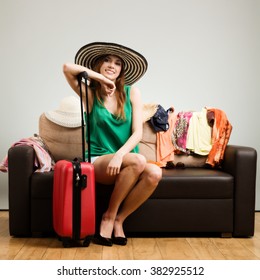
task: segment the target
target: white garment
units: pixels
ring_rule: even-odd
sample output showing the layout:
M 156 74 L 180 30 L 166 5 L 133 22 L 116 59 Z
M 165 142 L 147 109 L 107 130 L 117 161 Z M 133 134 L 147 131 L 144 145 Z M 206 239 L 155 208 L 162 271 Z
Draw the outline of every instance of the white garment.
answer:
M 201 112 L 193 112 L 193 114 L 190 120 L 189 125 L 187 136 L 186 148 L 191 151 L 197 154 L 202 155 L 208 155 L 212 147 L 211 139 L 212 129 L 208 124 L 207 117 L 207 109 L 203 108 Z

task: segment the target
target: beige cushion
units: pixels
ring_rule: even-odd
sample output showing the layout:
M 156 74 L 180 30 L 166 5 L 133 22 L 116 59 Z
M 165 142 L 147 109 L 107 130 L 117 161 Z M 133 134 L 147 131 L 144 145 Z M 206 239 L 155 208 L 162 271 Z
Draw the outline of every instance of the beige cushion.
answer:
M 77 157 L 82 159 L 82 144 L 81 127 L 73 128 L 69 128 L 58 125 L 54 123 L 47 119 L 44 113 L 40 116 L 39 123 L 39 136 L 43 139 L 45 143 L 52 155 L 55 161 L 62 159 L 72 160 Z
M 156 133 L 154 133 L 152 128 L 151 127 L 148 122 L 145 122 L 143 125 L 143 136 L 141 141 L 139 145 L 139 150 L 141 155 L 142 154 L 147 160 L 156 161 Z
M 72 160 L 77 157 L 82 159 L 82 154 L 81 127 L 75 128 L 69 128 L 58 125 L 52 122 L 45 117 L 45 114 L 41 114 L 39 121 L 39 135 L 43 140 L 48 149 L 52 155 L 55 161 L 62 159 Z M 143 125 L 143 136 L 141 141 L 139 145 L 140 153 L 145 156 L 147 160 L 156 161 L 156 134 L 151 127 L 147 121 Z M 184 163 L 186 167 L 200 167 L 204 166 L 207 156 L 199 156 L 175 155 L 174 159 L 174 163 L 180 162 Z

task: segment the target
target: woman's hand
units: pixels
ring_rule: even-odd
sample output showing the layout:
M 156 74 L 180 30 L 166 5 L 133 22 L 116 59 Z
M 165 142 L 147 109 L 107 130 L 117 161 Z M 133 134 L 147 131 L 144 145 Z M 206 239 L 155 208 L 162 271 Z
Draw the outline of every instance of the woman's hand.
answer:
M 105 77 L 104 78 L 101 82 L 100 81 L 101 87 L 104 93 L 110 96 L 114 94 L 116 89 L 115 83 L 114 82 L 110 80 Z
M 121 167 L 123 158 L 122 154 L 118 153 L 115 153 L 115 154 L 109 163 L 107 169 L 107 174 L 111 176 L 115 176 L 115 175 L 119 174 Z

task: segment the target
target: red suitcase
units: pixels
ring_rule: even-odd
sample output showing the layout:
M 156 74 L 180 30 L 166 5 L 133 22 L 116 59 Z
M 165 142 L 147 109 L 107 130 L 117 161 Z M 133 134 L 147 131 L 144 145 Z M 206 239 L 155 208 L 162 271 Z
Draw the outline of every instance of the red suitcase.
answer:
M 59 238 L 63 243 L 63 247 L 68 247 L 78 245 L 88 246 L 95 231 L 95 187 L 94 168 L 90 161 L 90 143 L 89 139 L 90 131 L 90 125 L 87 117 L 88 135 L 88 162 L 85 162 L 85 152 L 84 129 L 83 109 L 82 100 L 81 80 L 84 78 L 87 92 L 87 73 L 83 71 L 78 78 L 80 85 L 81 108 L 82 126 L 82 145 L 83 161 L 75 160 L 73 161 L 61 160 L 56 163 L 54 169 L 53 198 L 53 223 L 54 229 Z M 87 116 L 88 114 L 88 98 L 87 101 Z

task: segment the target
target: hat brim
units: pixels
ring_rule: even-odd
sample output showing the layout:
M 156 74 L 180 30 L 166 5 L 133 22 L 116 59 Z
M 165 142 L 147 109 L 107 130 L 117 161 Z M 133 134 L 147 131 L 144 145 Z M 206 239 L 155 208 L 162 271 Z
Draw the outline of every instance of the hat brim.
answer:
M 80 48 L 75 57 L 75 63 L 86 67 L 92 69 L 96 62 L 101 56 L 108 55 L 115 55 L 121 58 L 124 62 L 125 82 L 128 85 L 132 85 L 137 81 L 144 75 L 148 68 L 148 64 L 144 56 L 137 52 L 127 47 L 117 44 L 113 43 L 101 42 L 95 42 L 86 45 Z
M 77 113 L 72 113 L 64 112 L 57 110 L 56 111 L 52 111 L 46 112 L 44 113 L 47 119 L 48 119 L 54 123 L 64 127 L 73 128 L 80 127 L 81 125 L 81 115 Z

